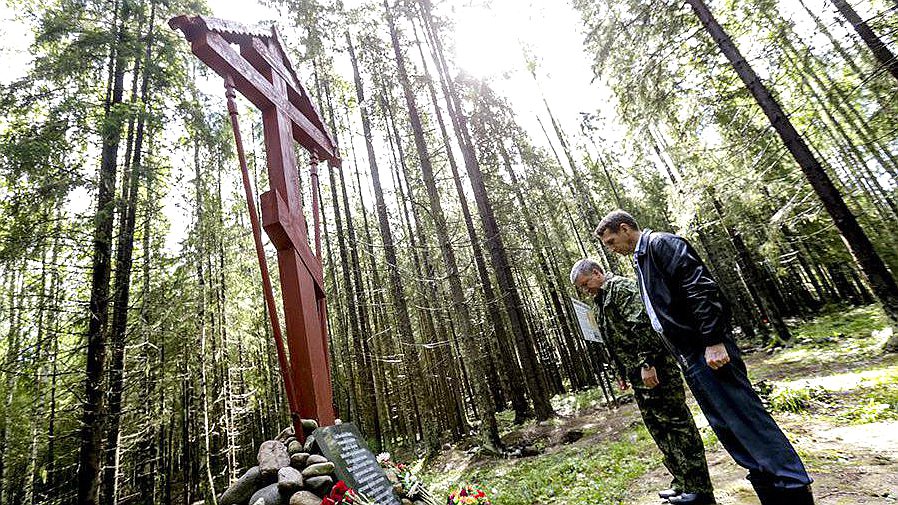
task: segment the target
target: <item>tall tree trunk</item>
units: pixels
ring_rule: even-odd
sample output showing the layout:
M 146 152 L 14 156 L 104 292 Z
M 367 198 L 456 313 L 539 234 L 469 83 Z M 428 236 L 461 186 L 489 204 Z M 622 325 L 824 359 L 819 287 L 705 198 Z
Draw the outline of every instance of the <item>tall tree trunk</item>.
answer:
M 372 427 L 372 431 L 375 436 L 380 432 L 382 420 L 379 415 L 378 403 L 384 402 L 384 397 L 378 394 L 381 390 L 377 380 L 377 360 L 379 356 L 375 351 L 380 340 L 379 336 L 385 335 L 391 325 L 392 317 L 388 312 L 388 307 L 385 295 L 386 290 L 380 276 L 374 242 L 371 233 L 368 218 L 368 212 L 364 203 L 365 199 L 362 193 L 361 171 L 356 160 L 356 152 L 351 137 L 350 142 L 353 155 L 353 162 L 351 166 L 354 168 L 357 201 L 361 204 L 362 229 L 364 236 L 366 255 L 370 262 L 369 266 L 358 265 L 371 275 L 364 276 L 367 283 L 367 291 L 371 297 L 371 319 L 372 329 L 369 337 L 362 340 L 362 347 L 366 358 L 364 362 L 370 369 L 371 383 L 368 387 L 371 392 L 370 405 L 366 406 Z M 415 412 L 421 411 L 420 402 L 429 403 L 432 397 L 427 395 L 426 385 L 421 385 L 419 390 L 421 394 L 411 398 L 415 403 Z M 415 366 L 423 366 L 418 360 L 413 360 L 406 363 Z M 380 450 L 379 445 L 373 444 L 373 450 Z M 425 406 L 424 411 L 430 410 Z
M 420 278 L 421 290 L 428 295 L 431 302 L 436 306 L 437 310 L 424 310 L 432 314 L 442 341 L 451 343 L 446 359 L 461 365 L 447 367 L 453 385 L 452 396 L 454 428 L 467 434 L 469 430 L 464 397 L 471 398 L 465 393 L 470 391 L 467 367 L 458 346 L 455 332 L 453 331 L 451 310 L 446 310 L 445 296 L 438 287 L 436 268 L 429 258 L 430 242 L 428 238 L 431 234 L 425 232 L 419 206 L 414 198 L 415 191 L 412 187 L 404 149 L 393 110 L 392 96 L 388 96 L 385 84 L 381 80 L 380 85 L 379 102 L 389 131 L 388 138 L 393 155 L 395 179 L 394 185 L 399 191 L 398 197 L 405 219 L 414 261 Z M 407 207 L 406 202 L 411 202 L 411 211 Z M 420 243 L 415 237 L 420 237 Z
M 765 318 L 775 330 L 781 342 L 788 342 L 791 338 L 791 333 L 783 320 L 780 308 L 773 298 L 770 292 L 772 280 L 763 273 L 752 256 L 740 233 L 727 222 L 726 215 L 722 205 L 711 187 L 708 191 L 713 206 L 736 252 L 739 259 L 737 266 L 739 270 L 745 272 L 749 286 L 749 292 L 755 296 L 755 301 Z
M 543 96 L 542 100 L 557 138 L 562 148 L 571 170 L 570 180 L 577 193 L 580 204 L 580 212 L 586 225 L 597 224 L 598 216 L 603 215 L 598 210 L 589 190 L 585 187 L 572 151 L 566 137 L 552 111 L 546 98 Z M 618 274 L 621 272 L 620 263 L 616 255 L 607 255 L 604 248 L 590 233 L 590 239 L 593 249 L 598 252 L 608 265 L 611 271 Z M 536 74 L 532 70 L 531 74 L 534 80 L 538 85 Z M 564 171 L 564 166 L 559 158 L 559 164 Z
M 397 66 L 399 81 L 403 91 L 413 132 L 423 179 L 427 191 L 431 212 L 444 262 L 449 283 L 455 322 L 462 335 L 466 361 L 474 376 L 472 380 L 482 417 L 481 435 L 488 448 L 496 451 L 501 445 L 494 415 L 495 410 L 489 390 L 485 383 L 486 377 L 482 354 L 478 351 L 469 310 L 461 283 L 455 252 L 450 241 L 446 220 L 438 192 L 430 155 L 426 142 L 420 116 L 405 65 L 392 12 L 387 1 L 383 0 L 390 30 L 391 40 Z
M 376 393 L 370 361 L 371 357 L 367 349 L 367 340 L 372 333 L 369 315 L 369 305 L 367 289 L 361 274 L 361 262 L 359 254 L 360 241 L 357 236 L 352 213 L 349 203 L 347 185 L 343 170 L 336 170 L 339 180 L 339 185 L 341 193 L 348 240 L 346 245 L 349 255 L 349 263 L 344 263 L 345 269 L 350 275 L 351 282 L 347 286 L 355 296 L 355 300 L 349 300 L 350 306 L 356 313 L 356 320 L 357 326 L 353 334 L 353 351 L 355 355 L 355 362 L 360 366 L 354 366 L 357 404 L 356 414 L 359 418 L 363 430 L 367 433 L 374 434 L 374 421 L 372 415 L 372 401 Z
M 6 272 L 9 279 L 8 295 L 9 319 L 10 324 L 7 333 L 6 353 L 3 362 L 5 381 L 3 404 L 3 410 L 0 414 L 0 503 L 8 503 L 9 487 L 9 462 L 8 464 L 10 429 L 10 420 L 17 382 L 16 363 L 20 360 L 22 311 L 25 307 L 23 302 L 25 281 L 22 279 L 22 287 L 18 286 L 20 273 L 13 268 Z
M 107 505 L 115 505 L 118 495 L 119 445 L 124 377 L 124 363 L 130 293 L 136 210 L 139 191 L 146 113 L 142 112 L 138 114 L 133 144 L 129 143 L 125 158 L 127 166 L 123 176 L 119 220 L 119 236 L 117 245 L 111 335 L 112 358 L 110 373 L 107 422 L 106 459 L 103 481 L 103 502 Z M 144 66 L 140 87 L 140 103 L 145 108 L 149 98 L 149 67 L 154 33 L 155 13 L 155 2 L 152 3 L 143 62 Z M 140 73 L 140 62 L 136 61 L 133 72 L 134 76 L 131 103 L 137 105 L 137 80 Z M 133 115 L 129 121 L 129 138 L 134 121 Z M 138 34 L 143 30 L 138 27 Z
M 517 382 L 523 380 L 523 372 L 518 361 L 514 356 L 500 308 L 483 255 L 480 239 L 474 225 L 467 198 L 464 192 L 456 161 L 430 72 L 415 29 L 416 42 L 422 62 L 425 77 L 449 165 L 460 204 L 464 222 L 472 248 L 473 257 L 480 281 L 487 313 L 493 328 L 495 339 L 504 359 L 500 359 L 506 380 Z M 516 421 L 521 422 L 532 414 L 523 390 L 519 388 L 507 388 L 516 417 Z M 442 78 L 443 89 L 448 101 L 448 91 Z
M 867 23 L 858 14 L 846 0 L 833 0 L 833 4 L 852 26 L 858 35 L 868 47 L 878 62 L 883 67 L 898 81 L 898 60 L 885 44 L 883 40 L 877 36 Z
M 351 307 L 347 307 L 343 297 L 335 297 L 330 299 L 332 310 L 328 311 L 330 333 L 333 344 L 329 346 L 334 373 L 333 379 L 337 414 L 341 419 L 349 419 L 353 410 L 354 395 L 351 388 L 352 381 L 351 366 L 352 362 L 349 346 L 352 329 L 356 325 Z M 337 226 L 336 235 L 342 241 L 341 256 L 345 257 L 345 241 L 343 241 L 342 219 L 339 208 L 339 202 L 336 196 L 335 180 L 332 167 L 328 171 L 331 200 L 333 206 L 334 220 Z M 328 264 L 327 275 L 331 286 L 338 287 L 337 274 L 338 263 L 334 254 L 330 233 L 324 233 Z M 336 138 L 340 136 L 340 131 L 337 127 L 328 81 L 324 81 L 325 98 L 329 115 L 329 125 Z M 322 228 L 327 231 L 326 213 L 322 209 Z M 346 324 L 344 309 L 350 315 L 352 326 Z M 348 273 L 345 259 L 341 264 L 344 275 Z M 325 204 L 321 188 L 319 185 L 319 201 Z M 321 86 L 316 74 L 316 88 Z M 344 285 L 350 284 L 344 276 Z M 346 384 L 350 384 L 348 392 Z M 323 95 L 319 89 L 319 96 Z M 347 297 L 352 295 L 347 292 Z
M 108 335 L 108 315 L 111 267 L 111 258 L 114 221 L 114 204 L 118 151 L 122 130 L 122 118 L 118 105 L 122 103 L 127 58 L 124 53 L 125 16 L 119 21 L 119 6 L 116 2 L 114 16 L 115 36 L 110 75 L 112 87 L 105 104 L 103 139 L 99 172 L 96 214 L 94 222 L 93 255 L 87 343 L 85 394 L 82 409 L 79 455 L 77 505 L 99 505 L 99 500 L 102 446 L 105 422 L 104 379 L 106 372 L 106 350 Z
M 854 73 L 866 80 L 870 77 L 860 69 L 854 58 L 821 20 L 819 16 L 809 9 L 804 0 L 799 0 L 799 2 L 808 15 L 814 22 L 818 32 L 826 36 L 832 46 L 835 50 L 845 61 Z M 894 110 L 894 105 L 874 91 L 874 96 L 877 102 L 883 109 L 891 111 Z
M 200 140 L 195 136 L 194 141 L 195 197 L 196 221 L 195 228 L 196 240 L 195 265 L 197 274 L 198 304 L 196 318 L 199 349 L 198 356 L 201 402 L 203 450 L 200 458 L 191 458 L 190 463 L 197 465 L 202 462 L 207 488 L 205 495 L 209 497 L 213 505 L 217 504 L 214 479 L 212 475 L 212 455 L 210 419 L 209 382 L 207 371 L 208 314 L 207 287 L 211 274 L 207 266 L 208 250 L 206 246 L 208 239 L 206 203 L 205 201 L 206 191 L 200 155 Z
M 46 345 L 44 341 L 48 326 L 45 322 L 45 315 L 47 311 L 47 259 L 48 248 L 46 244 L 42 246 L 41 257 L 41 271 L 38 292 L 38 302 L 36 322 L 37 331 L 34 356 L 32 365 L 33 369 L 32 378 L 34 386 L 34 396 L 29 423 L 29 429 L 31 441 L 28 452 L 28 461 L 25 474 L 24 497 L 23 501 L 24 505 L 33 505 L 35 501 L 35 484 L 37 480 L 38 452 L 40 441 L 39 424 L 43 419 L 43 412 L 45 408 L 44 393 L 46 378 L 45 373 Z
M 355 88 L 359 105 L 370 175 L 375 197 L 375 203 L 390 285 L 391 296 L 395 310 L 398 327 L 398 338 L 402 346 L 400 352 L 405 368 L 418 388 L 426 388 L 427 386 L 419 361 L 419 354 L 409 314 L 404 286 L 382 188 L 379 170 L 374 149 L 372 130 L 363 87 L 353 44 L 348 30 L 345 34 L 353 71 Z M 432 433 L 427 436 L 431 442 L 436 436 Z M 427 420 L 428 426 L 432 422 Z M 430 395 L 419 395 L 425 397 Z
M 711 36 L 719 46 L 768 118 L 775 129 L 801 168 L 807 179 L 830 215 L 857 263 L 866 277 L 874 294 L 882 304 L 887 314 L 893 321 L 898 322 L 898 285 L 870 240 L 844 201 L 840 193 L 781 107 L 736 47 L 729 36 L 714 17 L 703 0 L 687 0 Z M 886 346 L 889 351 L 898 351 L 898 333 Z
M 536 252 L 537 261 L 541 275 L 540 282 L 548 291 L 548 296 L 554 315 L 555 322 L 563 340 L 562 344 L 566 350 L 569 357 L 568 364 L 574 368 L 569 378 L 573 389 L 582 389 L 596 384 L 586 364 L 587 355 L 584 341 L 579 338 L 579 329 L 574 327 L 570 317 L 569 303 L 550 267 L 545 254 L 542 237 L 535 225 L 535 221 L 528 207 L 516 174 L 513 169 L 509 153 L 503 144 L 496 125 L 492 125 L 492 133 L 499 142 L 498 149 L 504 167 L 509 176 L 515 197 L 524 219 L 532 249 Z
M 350 393 L 348 394 L 349 408 L 340 415 L 349 420 L 357 412 L 358 388 L 356 382 L 356 362 L 351 353 L 350 345 L 355 339 L 355 334 L 359 331 L 358 312 L 358 305 L 353 298 L 358 295 L 354 289 L 350 289 L 353 285 L 350 271 L 352 267 L 349 259 L 342 221 L 342 215 L 339 198 L 337 192 L 337 184 L 333 168 L 329 168 L 328 171 L 331 200 L 334 210 L 334 217 L 337 234 L 339 255 L 341 267 L 343 291 L 346 298 L 345 302 L 349 318 L 349 323 L 346 327 L 346 345 L 342 352 L 341 360 L 345 367 L 344 372 L 348 378 Z
M 512 331 L 517 341 L 525 378 L 537 419 L 544 420 L 551 418 L 554 414 L 536 351 L 534 339 L 528 328 L 523 303 L 513 276 L 491 201 L 488 197 L 479 163 L 474 152 L 467 126 L 463 117 L 458 93 L 449 72 L 439 35 L 433 27 L 430 0 L 421 0 L 425 21 L 430 28 L 438 59 L 438 64 L 448 88 L 447 101 L 452 105 L 448 110 L 459 137 L 459 142 L 468 175 L 472 186 L 487 244 L 495 272 L 502 299 L 505 305 Z M 393 43 L 398 56 L 398 41 Z
M 393 120 L 394 116 L 382 97 L 381 102 L 382 108 L 386 109 L 386 118 L 393 131 L 390 146 L 398 151 L 399 156 L 394 158 L 394 186 L 398 191 L 397 198 L 400 204 L 412 253 L 412 257 L 419 280 L 419 289 L 426 303 L 422 304 L 419 310 L 421 322 L 425 332 L 436 334 L 442 348 L 435 347 L 435 351 L 440 352 L 440 361 L 446 365 L 435 369 L 439 384 L 448 391 L 442 396 L 450 401 L 441 402 L 447 419 L 456 438 L 467 434 L 470 430 L 466 415 L 465 402 L 465 388 L 461 385 L 466 382 L 461 376 L 467 377 L 467 368 L 460 352 L 455 351 L 456 346 L 448 344 L 451 339 L 456 340 L 451 330 L 446 328 L 452 324 L 445 316 L 443 297 L 435 280 L 436 270 L 426 251 L 431 247 L 414 201 L 410 212 L 408 203 L 414 191 L 409 186 L 409 170 L 405 162 L 396 124 Z

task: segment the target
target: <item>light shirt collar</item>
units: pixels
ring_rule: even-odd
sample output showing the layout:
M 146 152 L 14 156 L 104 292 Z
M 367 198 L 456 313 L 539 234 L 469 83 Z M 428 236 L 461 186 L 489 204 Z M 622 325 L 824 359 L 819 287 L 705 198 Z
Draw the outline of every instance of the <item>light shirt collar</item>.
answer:
M 648 245 L 647 242 L 648 242 L 647 237 L 653 230 L 646 228 L 642 232 L 638 241 L 634 252 L 634 256 L 639 256 L 645 253 Z

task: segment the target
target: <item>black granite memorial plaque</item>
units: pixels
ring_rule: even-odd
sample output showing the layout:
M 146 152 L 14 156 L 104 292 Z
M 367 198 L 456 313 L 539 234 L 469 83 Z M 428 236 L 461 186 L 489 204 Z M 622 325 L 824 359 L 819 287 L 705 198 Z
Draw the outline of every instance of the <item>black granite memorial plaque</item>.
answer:
M 379 505 L 401 505 L 393 492 L 392 484 L 388 479 L 375 457 L 370 451 L 355 425 L 351 423 L 343 423 L 338 425 L 318 428 L 312 433 L 323 455 L 335 464 L 335 475 L 349 486 L 374 501 Z

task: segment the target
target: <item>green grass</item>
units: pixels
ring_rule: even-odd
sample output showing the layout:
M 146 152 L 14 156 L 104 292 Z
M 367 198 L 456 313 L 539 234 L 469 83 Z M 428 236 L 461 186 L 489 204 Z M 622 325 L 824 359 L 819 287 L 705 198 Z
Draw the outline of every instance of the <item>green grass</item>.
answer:
M 806 411 L 811 406 L 812 396 L 812 392 L 810 388 L 800 388 L 794 389 L 786 387 L 775 387 L 769 397 L 770 407 L 772 411 L 799 413 Z
M 484 489 L 490 497 L 494 505 L 515 505 L 548 503 L 559 504 L 601 504 L 623 503 L 625 491 L 632 481 L 660 462 L 653 445 L 645 429 L 641 425 L 624 434 L 620 439 L 612 441 L 602 441 L 587 445 L 578 444 L 565 447 L 559 451 L 532 458 L 484 462 L 466 473 L 463 480 L 443 484 L 436 492 L 437 497 L 447 495 L 451 487 L 464 483 L 472 483 Z
M 748 367 L 754 376 L 765 379 L 767 389 L 764 393 L 770 409 L 798 422 L 818 419 L 832 425 L 862 424 L 898 418 L 898 356 L 882 355 L 880 338 L 875 333 L 890 325 L 879 306 L 872 305 L 858 308 L 834 307 L 832 311 L 792 328 L 793 339 L 789 346 L 766 355 L 758 355 Z M 454 486 L 469 482 L 485 490 L 495 505 L 560 504 L 627 504 L 627 489 L 645 473 L 661 466 L 660 455 L 642 424 L 639 424 L 605 440 L 595 434 L 602 430 L 597 426 L 584 426 L 586 440 L 568 445 L 545 447 L 546 452 L 536 457 L 517 459 L 476 459 L 458 452 L 454 463 L 422 474 L 436 496 L 446 496 Z M 564 416 L 581 416 L 601 406 L 605 401 L 600 388 L 554 397 L 553 408 Z M 530 432 L 530 441 L 541 449 L 552 440 L 545 430 L 534 430 L 535 420 L 515 427 L 512 410 L 497 414 L 502 435 L 513 441 Z M 834 449 L 798 447 L 805 461 L 815 468 L 836 468 L 843 463 L 843 455 Z M 701 428 L 703 441 L 710 452 L 720 444 L 710 427 Z M 547 423 L 552 426 L 562 423 L 562 418 Z M 700 416 L 696 406 L 690 402 L 693 411 Z M 533 440 L 533 431 L 542 434 Z
M 870 388 L 861 388 L 854 394 L 850 396 L 850 407 L 842 409 L 836 414 L 839 419 L 854 424 L 867 424 L 882 421 L 898 419 L 898 376 L 891 376 L 893 382 Z
M 860 307 L 844 308 L 839 307 L 793 329 L 793 341 L 802 344 L 812 344 L 817 347 L 843 346 L 846 338 L 853 339 L 865 339 L 870 337 L 873 330 L 878 330 L 889 325 L 888 320 L 881 308 L 877 304 Z
M 892 364 L 897 361 L 893 357 L 882 354 L 880 338 L 874 333 L 885 329 L 890 323 L 878 305 L 845 309 L 837 308 L 793 329 L 793 345 L 766 360 L 755 371 L 767 370 L 767 375 L 778 375 L 765 395 L 772 411 L 824 417 L 837 424 L 863 424 L 886 420 L 898 419 L 898 369 Z M 796 374 L 793 381 L 784 380 L 783 373 Z
M 812 320 L 792 327 L 793 338 L 785 348 L 778 349 L 769 357 L 748 367 L 753 380 L 774 378 L 779 381 L 785 375 L 793 374 L 795 378 L 807 377 L 813 375 L 830 373 L 835 369 L 844 369 L 853 363 L 863 366 L 874 358 L 882 355 L 883 332 L 890 324 L 882 309 L 877 304 L 860 307 L 836 307 Z
M 601 387 L 597 386 L 586 390 L 555 396 L 552 400 L 553 409 L 558 413 L 562 415 L 578 415 L 604 405 L 605 401 L 605 397 Z M 619 399 L 622 393 L 617 392 Z

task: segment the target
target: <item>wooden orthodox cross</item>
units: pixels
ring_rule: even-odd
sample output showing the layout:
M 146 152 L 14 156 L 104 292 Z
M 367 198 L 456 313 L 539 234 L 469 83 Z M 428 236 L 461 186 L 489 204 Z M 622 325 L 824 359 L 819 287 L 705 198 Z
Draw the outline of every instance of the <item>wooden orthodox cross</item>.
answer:
M 278 356 L 297 437 L 303 437 L 298 418 L 315 419 L 323 426 L 334 423 L 328 352 L 325 297 L 321 261 L 318 197 L 318 161 L 327 161 L 330 167 L 339 168 L 340 161 L 335 143 L 297 77 L 274 29 L 266 30 L 208 17 L 180 16 L 169 20 L 169 25 L 182 31 L 191 44 L 192 52 L 224 79 L 254 232 L 268 310 L 278 348 Z M 236 115 L 235 89 L 262 111 L 268 174 L 271 188 L 261 195 L 262 224 L 271 241 L 276 247 L 289 353 L 289 362 L 286 355 L 262 246 Z M 307 223 L 303 211 L 294 141 L 309 151 L 315 253 L 310 249 Z

